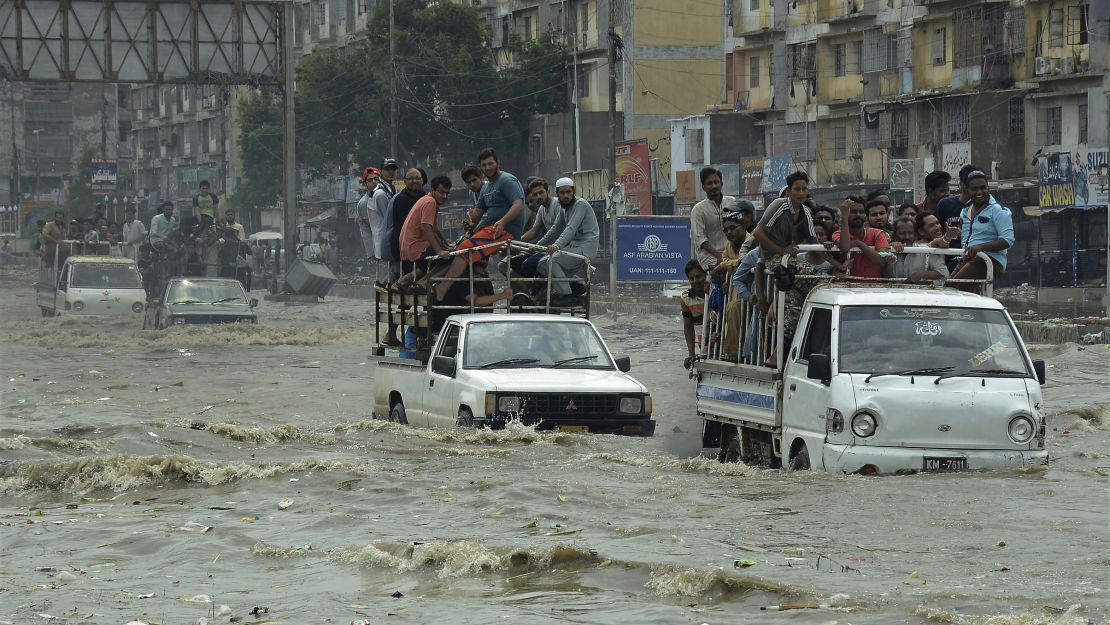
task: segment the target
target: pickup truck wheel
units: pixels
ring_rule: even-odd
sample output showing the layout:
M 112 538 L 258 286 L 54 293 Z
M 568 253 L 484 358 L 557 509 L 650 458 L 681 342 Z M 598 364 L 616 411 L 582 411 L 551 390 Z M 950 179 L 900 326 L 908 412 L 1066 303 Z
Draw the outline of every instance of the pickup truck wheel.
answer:
M 406 412 L 403 403 L 398 402 L 391 410 L 389 420 L 392 422 L 398 423 L 402 425 L 408 425 Z
M 466 408 L 461 408 L 458 413 L 456 427 L 469 428 L 467 429 L 474 428 L 474 418 L 472 412 Z
M 803 443 L 796 453 L 791 459 L 789 465 L 789 471 L 807 471 L 811 469 L 811 464 L 807 446 Z

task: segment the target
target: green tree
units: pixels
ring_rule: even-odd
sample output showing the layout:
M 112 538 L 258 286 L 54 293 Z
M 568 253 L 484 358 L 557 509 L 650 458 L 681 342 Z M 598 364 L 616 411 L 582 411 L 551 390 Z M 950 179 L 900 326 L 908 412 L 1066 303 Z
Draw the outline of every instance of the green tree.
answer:
M 64 207 L 67 216 L 71 217 L 92 215 L 96 200 L 94 198 L 91 190 L 90 175 L 91 160 L 96 156 L 97 150 L 94 146 L 86 145 L 82 147 L 78 160 L 76 171 L 72 180 L 66 188 Z
M 261 89 L 240 100 L 238 106 L 240 132 L 238 141 L 243 171 L 243 182 L 238 193 L 232 198 L 232 202 L 240 211 L 254 216 L 263 207 L 272 206 L 281 195 L 283 175 L 282 170 L 282 118 L 280 94 L 274 89 Z M 258 223 L 252 220 L 247 223 Z

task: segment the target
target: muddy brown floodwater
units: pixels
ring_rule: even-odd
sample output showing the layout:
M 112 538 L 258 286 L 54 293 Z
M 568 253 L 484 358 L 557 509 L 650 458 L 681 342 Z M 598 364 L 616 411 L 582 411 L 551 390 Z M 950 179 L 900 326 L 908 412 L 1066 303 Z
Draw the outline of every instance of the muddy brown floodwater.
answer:
M 679 320 L 649 316 L 594 320 L 614 352 L 631 354 L 634 374 L 653 391 L 659 435 L 651 439 L 543 432 L 520 427 L 498 432 L 404 428 L 370 418 L 369 302 L 336 298 L 312 307 L 262 303 L 259 325 L 143 332 L 138 324 L 40 318 L 25 276 L 5 274 L 0 281 L 0 623 L 181 624 L 206 623 L 593 623 L 668 624 L 781 623 L 1069 625 L 1110 622 L 1110 493 L 1110 348 L 1057 346 L 1036 350 L 1050 363 L 1048 386 L 1050 466 L 1037 470 L 873 478 L 784 472 L 721 464 L 701 454 L 692 383 L 682 370 Z M 816 610 L 763 611 L 779 604 L 824 604 Z

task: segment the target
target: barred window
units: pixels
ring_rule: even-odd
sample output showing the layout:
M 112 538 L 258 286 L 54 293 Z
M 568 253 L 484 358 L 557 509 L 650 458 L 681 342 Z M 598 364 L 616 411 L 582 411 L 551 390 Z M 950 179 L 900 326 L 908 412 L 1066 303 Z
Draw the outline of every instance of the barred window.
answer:
M 1025 131 L 1024 100 L 1020 97 L 1011 97 L 1008 103 L 1008 130 L 1010 135 L 1024 135 Z
M 1088 30 L 1090 5 L 1082 4 L 1068 6 L 1067 45 L 1083 45 L 1089 43 Z
M 944 98 L 943 103 L 943 135 L 942 142 L 947 143 L 969 141 L 969 98 L 965 96 Z
M 1062 108 L 1058 106 L 1056 107 L 1046 107 L 1042 108 L 1038 111 L 1037 122 L 1037 139 L 1038 147 L 1060 145 L 1062 132 Z

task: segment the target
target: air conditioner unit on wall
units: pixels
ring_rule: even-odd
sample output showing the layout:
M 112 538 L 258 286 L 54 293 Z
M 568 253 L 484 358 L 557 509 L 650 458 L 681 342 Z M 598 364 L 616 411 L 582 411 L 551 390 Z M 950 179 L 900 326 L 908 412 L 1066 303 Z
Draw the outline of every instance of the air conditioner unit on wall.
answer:
M 1042 76 L 1047 75 L 1050 71 L 1050 66 L 1049 59 L 1045 57 L 1035 57 L 1034 76 Z

